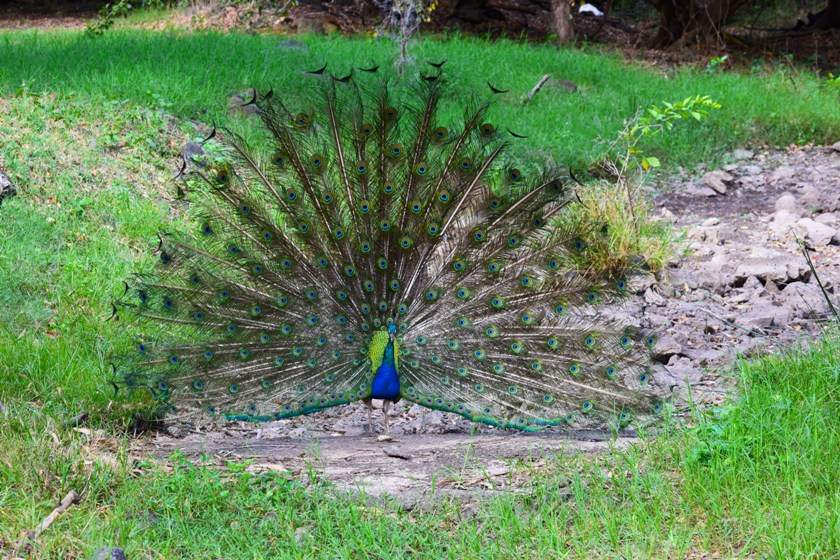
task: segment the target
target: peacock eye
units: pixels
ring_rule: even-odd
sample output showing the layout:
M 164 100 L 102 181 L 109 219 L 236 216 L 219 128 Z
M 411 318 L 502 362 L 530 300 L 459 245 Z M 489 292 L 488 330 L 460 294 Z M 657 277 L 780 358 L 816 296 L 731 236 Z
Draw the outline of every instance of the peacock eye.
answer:
M 485 123 L 481 125 L 480 130 L 481 135 L 485 137 L 490 137 L 495 133 L 495 129 L 493 125 L 489 123 Z

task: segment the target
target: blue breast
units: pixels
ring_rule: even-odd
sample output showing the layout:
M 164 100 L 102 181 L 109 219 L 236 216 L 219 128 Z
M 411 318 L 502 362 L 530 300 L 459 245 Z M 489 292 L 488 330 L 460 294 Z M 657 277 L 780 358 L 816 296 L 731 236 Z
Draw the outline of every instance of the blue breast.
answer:
M 388 364 L 384 361 L 374 376 L 372 383 L 372 397 L 378 399 L 385 399 L 394 400 L 399 394 L 400 385 L 398 373 L 394 364 Z

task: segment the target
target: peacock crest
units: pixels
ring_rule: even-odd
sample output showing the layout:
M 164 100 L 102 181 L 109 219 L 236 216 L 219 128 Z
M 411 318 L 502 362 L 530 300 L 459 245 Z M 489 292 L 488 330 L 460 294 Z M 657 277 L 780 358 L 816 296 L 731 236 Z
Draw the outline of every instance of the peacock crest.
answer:
M 132 280 L 116 308 L 140 319 L 147 332 L 131 353 L 116 358 L 115 385 L 149 392 L 173 411 L 185 413 L 199 409 L 223 418 L 259 421 L 280 419 L 369 398 L 402 399 L 495 426 L 531 430 L 550 425 L 573 424 L 582 414 L 614 419 L 621 423 L 659 412 L 664 390 L 655 383 L 649 356 L 655 337 L 626 328 L 609 313 L 628 289 L 623 274 L 577 273 L 571 263 L 585 261 L 588 243 L 598 232 L 566 216 L 565 208 L 577 199 L 559 170 L 522 171 L 505 154 L 518 136 L 490 122 L 487 104 L 467 109 L 457 122 L 440 122 L 441 80 L 421 78 L 407 95 L 396 96 L 384 82 L 373 85 L 322 75 L 312 89 L 311 110 L 303 112 L 270 95 L 257 102 L 267 141 L 256 148 L 232 134 L 225 134 L 223 154 L 207 166 L 190 166 L 190 184 L 200 190 L 202 215 L 191 236 L 161 235 L 157 270 Z

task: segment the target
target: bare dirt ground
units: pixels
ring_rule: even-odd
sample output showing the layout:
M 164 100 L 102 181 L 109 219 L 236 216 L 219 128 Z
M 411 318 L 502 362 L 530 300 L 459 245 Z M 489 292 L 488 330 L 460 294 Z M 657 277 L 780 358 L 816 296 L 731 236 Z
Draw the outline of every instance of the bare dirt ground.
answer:
M 144 447 L 142 451 L 165 457 L 178 449 L 194 459 L 205 454 L 223 466 L 229 461 L 253 460 L 248 469 L 255 472 L 269 471 L 282 472 L 295 479 L 305 479 L 313 473 L 344 491 L 358 491 L 375 498 L 393 497 L 401 506 L 409 508 L 426 503 L 433 497 L 463 497 L 522 489 L 552 456 L 573 453 L 608 453 L 613 445 L 622 448 L 637 440 L 628 436 L 614 443 L 606 433 L 577 431 L 566 434 L 496 432 L 471 435 L 463 433 L 417 434 L 402 437 L 329 435 L 309 438 L 262 438 L 250 433 L 230 437 L 222 432 L 191 435 L 183 439 L 158 438 Z

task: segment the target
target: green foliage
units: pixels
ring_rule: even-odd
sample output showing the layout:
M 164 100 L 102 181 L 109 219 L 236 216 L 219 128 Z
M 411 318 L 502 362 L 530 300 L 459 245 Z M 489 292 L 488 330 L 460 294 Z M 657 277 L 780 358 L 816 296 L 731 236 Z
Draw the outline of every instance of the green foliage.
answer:
M 651 168 L 660 167 L 659 158 L 644 155 L 637 145 L 642 137 L 658 135 L 665 131 L 671 131 L 678 120 L 693 120 L 701 123 L 708 118 L 710 109 L 718 109 L 722 106 L 707 95 L 697 95 L 687 98 L 680 102 L 672 103 L 666 102 L 663 106 L 653 105 L 634 118 L 620 135 L 629 154 L 639 161 L 639 165 L 646 171 Z
M 131 12 L 134 7 L 129 0 L 119 0 L 112 4 L 107 4 L 100 9 L 96 18 L 86 24 L 85 34 L 90 37 L 99 36 L 112 27 L 116 18 L 124 17 Z
M 708 63 L 705 69 L 705 74 L 714 74 L 720 72 L 724 67 L 728 60 L 728 55 L 724 55 L 719 57 L 712 57 Z

